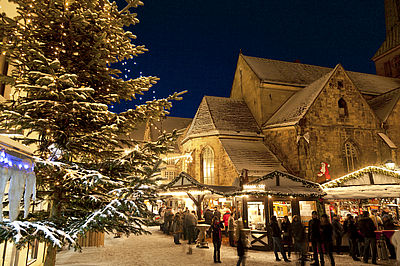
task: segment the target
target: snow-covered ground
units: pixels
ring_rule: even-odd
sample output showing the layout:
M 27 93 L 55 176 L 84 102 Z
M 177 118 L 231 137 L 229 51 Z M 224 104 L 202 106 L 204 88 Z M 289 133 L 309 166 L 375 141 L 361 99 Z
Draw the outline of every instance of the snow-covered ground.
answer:
M 175 245 L 173 242 L 173 237 L 165 235 L 158 231 L 158 226 L 149 228 L 153 235 L 131 236 L 129 237 L 115 238 L 111 235 L 105 237 L 105 247 L 97 248 L 84 248 L 82 253 L 76 252 L 72 250 L 62 251 L 57 254 L 57 261 L 56 265 L 61 266 L 125 266 L 138 265 L 142 266 L 197 265 L 236 265 L 237 259 L 236 248 L 229 247 L 224 238 L 224 243 L 221 249 L 221 264 L 213 264 L 213 251 L 212 244 L 210 244 L 210 249 L 205 249 L 193 248 L 193 252 L 190 256 L 187 252 L 189 247 L 184 240 L 182 245 Z M 296 265 L 295 260 L 290 263 L 280 262 L 276 262 L 274 257 L 273 252 L 257 251 L 251 250 L 247 252 L 246 266 L 259 265 Z M 347 255 L 335 255 L 336 265 L 367 265 L 360 262 L 355 262 Z M 395 261 L 377 261 L 382 265 L 395 265 Z M 326 257 L 326 266 L 330 264 Z

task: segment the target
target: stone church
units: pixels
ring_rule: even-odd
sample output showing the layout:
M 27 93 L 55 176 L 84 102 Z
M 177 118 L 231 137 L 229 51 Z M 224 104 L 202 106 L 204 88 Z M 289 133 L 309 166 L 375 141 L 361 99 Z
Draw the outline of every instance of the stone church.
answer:
M 400 79 L 400 1 L 386 0 L 385 4 L 386 22 L 386 39 L 373 57 L 376 67 L 377 75 L 348 71 L 339 64 L 332 68 L 248 56 L 240 53 L 229 98 L 209 96 L 203 98 L 194 117 L 181 138 L 178 145 L 181 156 L 189 160 L 176 163 L 176 171 L 184 171 L 202 183 L 213 185 L 227 185 L 238 184 L 241 177 L 250 181 L 276 170 L 284 171 L 309 180 L 320 182 L 339 177 L 369 165 L 381 165 L 390 160 L 399 165 L 400 161 Z
M 185 170 L 202 183 L 220 185 L 228 185 L 237 184 L 239 176 L 244 175 L 251 180 L 277 169 L 314 181 L 323 182 L 329 177 L 333 179 L 369 165 L 382 165 L 390 159 L 399 165 L 400 127 L 400 13 L 399 1 L 385 1 L 386 21 L 386 39 L 373 57 L 378 75 L 374 75 L 349 71 L 345 69 L 339 64 L 332 68 L 253 57 L 240 53 L 238 59 L 231 92 L 229 98 L 205 96 L 201 102 L 196 114 L 180 144 L 181 152 L 192 156 L 191 162 Z

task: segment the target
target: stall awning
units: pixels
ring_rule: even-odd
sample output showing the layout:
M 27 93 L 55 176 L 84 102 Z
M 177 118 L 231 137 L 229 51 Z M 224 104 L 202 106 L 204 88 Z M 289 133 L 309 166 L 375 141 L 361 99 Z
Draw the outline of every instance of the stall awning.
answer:
M 384 198 L 399 197 L 400 193 L 400 171 L 394 171 L 379 167 L 373 166 L 369 166 L 343 176 L 328 182 L 322 185 L 323 189 L 328 194 L 323 198 L 330 199 L 356 199 L 379 198 Z
M 234 192 L 240 189 L 239 187 L 233 186 L 220 186 L 203 184 L 198 181 L 185 172 L 181 172 L 178 176 L 174 178 L 171 182 L 161 187 L 161 194 L 168 194 L 168 192 L 183 192 L 202 193 L 206 193 L 215 194 L 223 196 Z
M 306 197 L 322 197 L 325 193 L 319 184 L 301 178 L 287 173 L 276 170 L 258 179 L 248 183 L 247 185 L 244 185 L 243 190 L 235 192 L 234 191 L 234 195 L 256 195 L 261 196 L 265 195 L 283 196 Z
M 378 185 L 356 186 L 343 187 L 329 188 L 323 190 L 327 193 L 323 198 L 331 200 L 334 199 L 358 199 L 381 198 L 395 198 L 399 197 L 400 193 L 400 184 L 394 184 L 392 185 Z

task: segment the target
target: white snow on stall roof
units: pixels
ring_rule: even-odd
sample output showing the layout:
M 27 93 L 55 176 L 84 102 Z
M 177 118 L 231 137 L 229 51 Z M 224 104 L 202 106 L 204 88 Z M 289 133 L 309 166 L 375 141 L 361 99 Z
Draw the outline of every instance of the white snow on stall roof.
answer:
M 276 60 L 254 57 L 242 55 L 245 60 L 258 77 L 264 82 L 277 83 L 299 86 L 307 86 L 328 73 L 332 71 L 332 68 L 318 66 L 291 62 L 287 62 Z M 400 87 L 400 79 L 349 71 L 345 71 L 358 89 L 363 93 L 368 94 L 378 95 Z
M 330 199 L 356 199 L 379 198 L 385 198 L 383 197 L 392 198 L 400 196 L 400 185 L 396 185 L 390 184 L 392 185 L 374 185 L 356 186 L 342 187 L 328 188 L 324 188 L 324 191 L 328 194 L 323 198 Z
M 333 70 L 308 86 L 298 91 L 287 100 L 281 107 L 278 111 L 274 113 L 270 119 L 265 123 L 264 127 L 268 128 L 276 126 L 282 126 L 282 124 L 286 126 L 296 124 L 306 113 L 323 88 L 338 66 Z
M 245 169 L 249 170 L 250 174 L 253 172 L 258 172 L 258 175 L 261 176 L 276 170 L 278 170 L 286 172 L 281 163 L 273 153 L 260 141 L 255 141 L 235 139 L 220 139 L 223 147 L 227 153 L 238 173 Z

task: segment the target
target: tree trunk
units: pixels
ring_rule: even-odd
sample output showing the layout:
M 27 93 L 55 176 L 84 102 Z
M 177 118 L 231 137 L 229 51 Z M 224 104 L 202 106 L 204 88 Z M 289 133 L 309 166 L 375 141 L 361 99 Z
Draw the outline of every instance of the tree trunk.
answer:
M 56 257 L 57 247 L 53 246 L 54 245 L 49 244 L 47 249 L 46 258 L 45 256 L 44 266 L 54 266 L 56 262 Z

